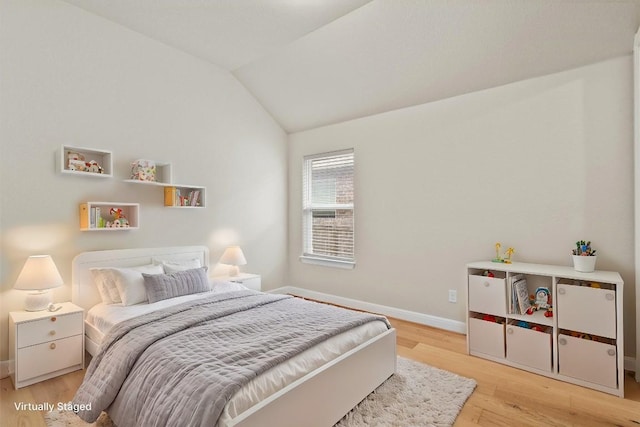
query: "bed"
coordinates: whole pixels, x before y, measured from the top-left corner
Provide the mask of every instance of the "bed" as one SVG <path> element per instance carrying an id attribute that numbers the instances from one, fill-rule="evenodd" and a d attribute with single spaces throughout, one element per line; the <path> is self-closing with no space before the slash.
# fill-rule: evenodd
<path id="1" fill-rule="evenodd" d="M 360 324 L 346 332 L 341 332 L 266 370 L 235 393 L 225 405 L 218 421 L 219 426 L 331 426 L 396 371 L 396 338 L 394 329 L 379 320 Z M 201 246 L 150 248 L 84 252 L 74 259 L 72 269 L 72 301 L 85 309 L 85 347 L 90 354 L 102 358 L 100 348 L 106 337 L 111 337 L 120 326 L 168 312 L 182 313 L 190 305 L 210 307 L 206 304 L 226 304 L 226 300 L 256 301 L 256 306 L 298 304 L 298 299 L 227 287 L 233 285 L 221 283 L 213 287 L 222 291 L 203 294 L 203 299 L 193 303 L 197 296 L 186 295 L 162 301 L 125 307 L 105 306 L 92 278 L 91 269 L 111 267 L 129 268 L 159 262 L 185 262 L 196 260 L 203 266 L 209 266 L 208 248 Z M 117 424 L 121 404 L 135 398 L 127 387 L 122 387 L 113 403 L 107 410 Z M 156 311 L 150 307 L 158 304 L 164 309 Z M 153 352 L 150 345 L 144 354 Z M 189 318 L 195 317 L 190 311 Z M 189 423 L 198 424 L 197 420 Z"/>

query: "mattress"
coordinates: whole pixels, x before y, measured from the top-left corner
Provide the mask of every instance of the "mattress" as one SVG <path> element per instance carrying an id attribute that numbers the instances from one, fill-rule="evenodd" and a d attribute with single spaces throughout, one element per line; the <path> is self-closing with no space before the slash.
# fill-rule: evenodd
<path id="1" fill-rule="evenodd" d="M 299 354 L 287 361 L 269 370 L 254 379 L 236 393 L 226 406 L 219 420 L 219 426 L 225 426 L 235 417 L 303 376 L 372 338 L 389 330 L 383 321 L 373 321 L 336 336 Z M 118 304 L 108 305 L 101 303 L 93 307 L 88 311 L 85 322 L 86 326 L 85 333 L 91 340 L 99 344 L 107 333 L 115 324 L 150 312 L 197 299 L 210 294 L 205 293 L 184 296 L 161 301 L 151 304 L 141 304 L 129 306 Z"/>

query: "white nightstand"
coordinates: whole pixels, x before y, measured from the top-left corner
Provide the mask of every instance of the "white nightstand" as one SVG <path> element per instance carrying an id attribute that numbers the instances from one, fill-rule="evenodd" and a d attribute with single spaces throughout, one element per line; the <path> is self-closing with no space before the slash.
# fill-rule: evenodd
<path id="1" fill-rule="evenodd" d="M 56 376 L 84 368 L 84 328 L 83 309 L 69 302 L 55 304 L 62 307 L 53 313 L 46 310 L 37 312 L 17 311 L 9 312 L 9 357 L 13 364 L 11 376 L 15 389 L 21 388 Z"/>
<path id="2" fill-rule="evenodd" d="M 228 281 L 232 282 L 239 283 L 250 289 L 254 290 L 261 291 L 261 276 L 256 274 L 244 273 L 240 273 L 236 276 L 216 276 L 212 279 Z"/>

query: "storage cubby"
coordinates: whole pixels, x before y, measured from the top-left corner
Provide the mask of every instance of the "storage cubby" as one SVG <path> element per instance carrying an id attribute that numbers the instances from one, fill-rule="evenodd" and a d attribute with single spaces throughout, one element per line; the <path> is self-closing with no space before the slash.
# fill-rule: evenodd
<path id="1" fill-rule="evenodd" d="M 113 167 L 112 152 L 107 150 L 78 147 L 67 145 L 62 145 L 59 151 L 57 160 L 59 172 L 65 174 L 87 177 L 109 178 L 113 176 Z"/>
<path id="2" fill-rule="evenodd" d="M 172 186 L 165 186 L 164 191 L 164 205 L 167 207 L 190 208 L 201 208 L 205 207 L 205 193 L 206 191 L 205 187 L 195 186 L 182 186 L 174 185 Z"/>
<path id="3" fill-rule="evenodd" d="M 475 271 L 473 274 L 469 274 L 469 285 L 468 289 L 469 295 L 469 310 L 479 312 L 487 313 L 499 316 L 505 317 L 507 304 L 506 301 L 506 275 L 500 273 L 495 277 L 491 277 L 485 276 Z"/>
<path id="4" fill-rule="evenodd" d="M 498 358 L 505 358 L 505 318 L 481 313 L 472 313 L 469 319 L 469 348 L 475 352 Z"/>
<path id="5" fill-rule="evenodd" d="M 80 229 L 83 231 L 117 231 L 130 230 L 139 228 L 139 204 L 135 203 L 105 202 L 86 202 L 81 204 L 79 209 L 80 221 Z"/>
<path id="6" fill-rule="evenodd" d="M 142 177 L 134 178 L 133 171 L 129 179 L 124 180 L 125 182 L 137 184 L 149 185 L 162 186 L 166 186 L 172 184 L 172 167 L 171 163 L 168 163 L 153 161 L 155 166 L 155 174 L 153 175 L 153 179 L 141 179 Z M 133 170 L 134 162 L 132 162 L 131 166 Z"/>
<path id="7" fill-rule="evenodd" d="M 506 337 L 507 359 L 513 362 L 527 367 L 544 371 L 551 372 L 553 363 L 552 358 L 552 328 L 548 326 L 523 321 L 509 320 L 506 330 Z"/>
<path id="8" fill-rule="evenodd" d="M 522 263 L 505 264 L 486 261 L 467 264 L 467 320 L 468 324 L 467 335 L 468 353 L 472 355 L 619 396 L 624 397 L 623 282 L 618 272 L 597 271 L 590 273 L 577 272 L 570 267 Z M 542 309 L 530 310 L 530 314 L 521 314 L 517 294 L 518 288 L 528 303 Z"/>

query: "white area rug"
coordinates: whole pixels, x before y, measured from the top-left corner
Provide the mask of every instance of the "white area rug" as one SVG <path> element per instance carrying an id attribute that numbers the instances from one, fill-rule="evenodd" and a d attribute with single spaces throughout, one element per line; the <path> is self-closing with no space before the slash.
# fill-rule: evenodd
<path id="1" fill-rule="evenodd" d="M 441 427 L 452 426 L 463 405 L 476 387 L 475 380 L 467 378 L 414 361 L 398 357 L 397 372 L 337 423 L 335 427 Z M 44 415 L 48 427 L 66 427 L 89 426 L 73 413 L 52 411 Z M 91 425 L 98 427 L 113 427 L 111 420 L 103 413 L 96 423 Z"/>

